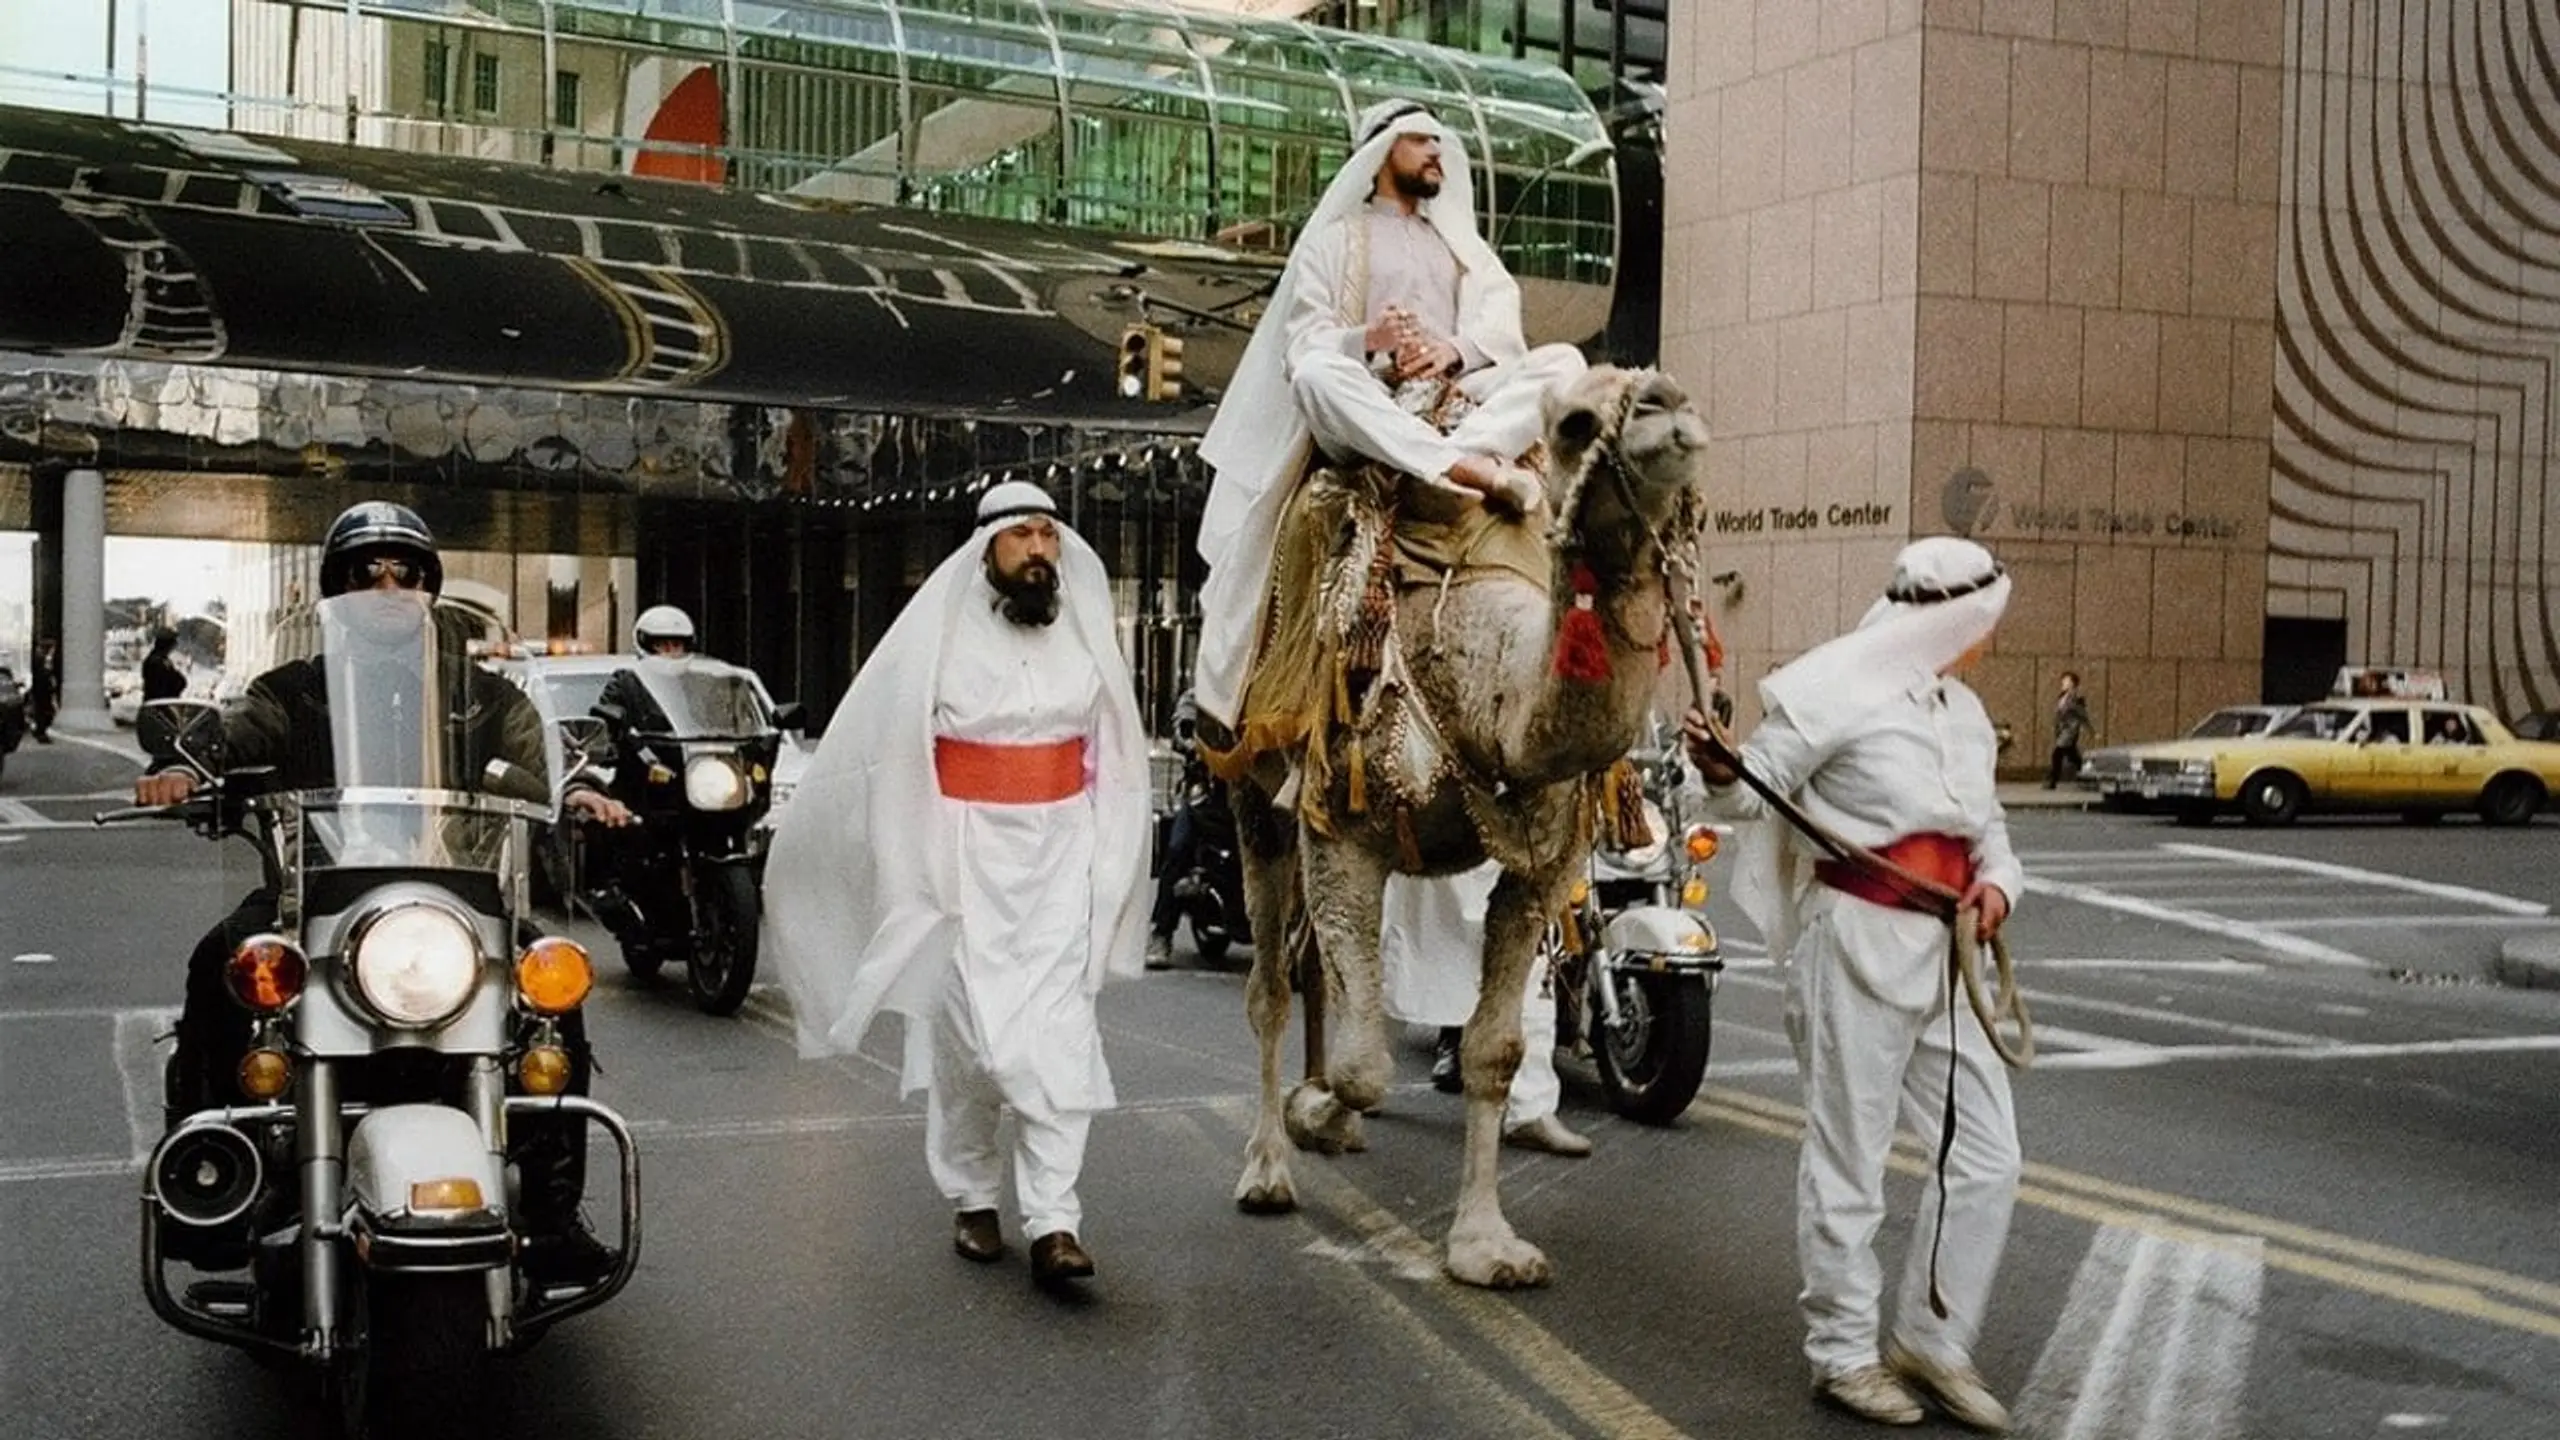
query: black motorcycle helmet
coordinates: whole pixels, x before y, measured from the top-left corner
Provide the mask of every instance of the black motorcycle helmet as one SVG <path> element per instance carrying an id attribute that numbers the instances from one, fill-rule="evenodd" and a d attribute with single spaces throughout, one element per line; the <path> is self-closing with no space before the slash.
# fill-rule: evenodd
<path id="1" fill-rule="evenodd" d="M 421 518 L 407 507 L 388 501 L 365 501 L 346 509 L 331 525 L 323 545 L 320 586 L 324 599 L 370 585 L 370 580 L 359 579 L 359 567 L 378 558 L 406 558 L 420 567 L 421 587 L 430 595 L 440 594 L 443 572 L 433 535 Z"/>

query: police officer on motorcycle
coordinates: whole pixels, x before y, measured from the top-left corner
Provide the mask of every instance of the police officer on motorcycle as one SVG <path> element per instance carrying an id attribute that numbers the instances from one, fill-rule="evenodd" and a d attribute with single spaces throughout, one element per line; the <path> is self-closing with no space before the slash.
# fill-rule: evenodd
<path id="1" fill-rule="evenodd" d="M 665 715 L 639 675 L 629 666 L 614 671 L 591 711 L 611 727 L 613 784 L 619 800 L 627 805 L 636 799 L 646 761 L 631 740 L 632 732 L 665 729 Z M 634 871 L 646 855 L 651 836 L 626 834 L 599 848 L 615 883 L 590 890 L 584 899 L 618 938 L 642 928 L 641 918 L 624 893 L 638 877 Z M 661 603 L 644 610 L 634 622 L 633 642 L 636 655 L 643 661 L 652 658 L 681 659 L 697 649 L 696 627 L 683 608 Z"/>
<path id="2" fill-rule="evenodd" d="M 230 999 L 223 979 L 226 962 L 242 939 L 274 927 L 278 897 L 262 886 L 202 938 L 191 956 L 167 1098 L 174 1117 L 240 1100 L 236 1074 L 250 1041 L 250 1017 Z M 308 659 L 279 665 L 256 678 L 224 717 L 222 763 L 227 771 L 272 766 L 277 789 L 325 788 L 334 783 L 329 711 L 320 668 Z M 552 1242 L 528 1248 L 526 1267 L 564 1280 L 609 1272 L 616 1257 L 587 1231 L 579 1214 L 585 1167 L 583 1121 L 529 1116 L 514 1125 L 510 1152 L 523 1180 L 522 1209 L 528 1229 Z M 394 503 L 371 501 L 352 506 L 334 521 L 322 546 L 321 589 L 324 598 L 363 589 L 442 590 L 442 565 L 432 534 L 415 512 Z M 490 760 L 489 773 L 548 793 L 541 717 L 522 691 L 497 675 L 474 670 L 469 679 L 474 712 L 464 743 Z M 135 803 L 152 807 L 182 803 L 197 789 L 197 773 L 169 760 L 136 782 Z M 579 777 L 571 777 L 563 804 L 612 825 L 629 822 L 629 811 Z M 564 1016 L 561 1036 L 573 1059 L 569 1093 L 586 1094 L 591 1062 L 580 1014 Z"/>

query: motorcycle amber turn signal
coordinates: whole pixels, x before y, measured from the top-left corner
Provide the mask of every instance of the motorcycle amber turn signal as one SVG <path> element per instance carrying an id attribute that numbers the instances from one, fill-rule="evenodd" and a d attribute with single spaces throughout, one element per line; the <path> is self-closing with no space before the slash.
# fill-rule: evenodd
<path id="1" fill-rule="evenodd" d="M 537 1045 L 527 1049 L 519 1061 L 518 1072 L 526 1093 L 534 1095 L 557 1095 L 564 1091 L 571 1077 L 571 1061 L 565 1050 L 555 1046 Z"/>
<path id="2" fill-rule="evenodd" d="M 1693 877 L 1684 882 L 1681 893 L 1681 903 L 1685 908 L 1695 909 L 1705 905 L 1709 897 L 1709 887 L 1704 880 Z"/>
<path id="3" fill-rule="evenodd" d="M 1687 857 L 1691 863 L 1704 863 L 1714 858 L 1721 846 L 1718 837 L 1712 828 L 1704 826 L 1693 826 L 1688 832 L 1684 843 Z"/>
<path id="4" fill-rule="evenodd" d="M 593 976 L 590 958 L 581 946 L 565 937 L 548 936 L 535 940 L 519 957 L 515 974 L 517 989 L 525 1005 L 539 1014 L 554 1015 L 574 1010 L 592 989 Z"/>
<path id="5" fill-rule="evenodd" d="M 238 1070 L 239 1088 L 245 1096 L 261 1101 L 274 1099 L 285 1092 L 291 1080 L 291 1065 L 289 1057 L 281 1051 L 270 1049 L 253 1049 L 244 1056 Z"/>
<path id="6" fill-rule="evenodd" d="M 300 948 L 275 933 L 252 935 L 237 948 L 225 967 L 226 985 L 237 1002 L 253 1012 L 267 1013 L 282 1010 L 300 997 L 307 979 L 308 965 Z"/>

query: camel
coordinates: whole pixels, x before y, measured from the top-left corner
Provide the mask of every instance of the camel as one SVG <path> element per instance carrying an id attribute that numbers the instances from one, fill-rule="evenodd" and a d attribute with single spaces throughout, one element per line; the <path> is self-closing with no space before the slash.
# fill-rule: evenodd
<path id="1" fill-rule="evenodd" d="M 1363 1149 L 1362 1113 L 1380 1107 L 1393 1067 L 1384 1029 L 1379 941 L 1383 890 L 1390 872 L 1445 876 L 1496 858 L 1503 866 L 1489 909 L 1479 995 L 1461 1050 L 1466 1116 L 1461 1184 L 1444 1263 L 1455 1280 L 1498 1289 L 1542 1285 L 1552 1277 L 1548 1258 L 1509 1227 L 1496 1194 L 1500 1113 L 1522 1054 L 1520 1011 L 1526 968 L 1590 844 L 1590 783 L 1637 743 L 1667 651 L 1669 557 L 1686 558 L 1698 526 L 1705 426 L 1676 382 L 1656 372 L 1599 367 L 1547 400 L 1547 470 L 1556 514 L 1541 558 L 1553 573 L 1543 586 L 1514 568 L 1461 573 L 1458 583 L 1406 584 L 1395 591 L 1392 641 L 1362 711 L 1304 752 L 1264 751 L 1233 786 L 1256 946 L 1247 1009 L 1260 1049 L 1260 1109 L 1234 1199 L 1249 1214 L 1293 1210 L 1289 1146 L 1330 1153 Z M 1291 1008 L 1292 973 L 1312 938 L 1324 989 L 1309 992 L 1309 1076 L 1282 1100 L 1281 1047 Z M 1341 1021 L 1329 1051 L 1321 1035 L 1325 1007 Z"/>

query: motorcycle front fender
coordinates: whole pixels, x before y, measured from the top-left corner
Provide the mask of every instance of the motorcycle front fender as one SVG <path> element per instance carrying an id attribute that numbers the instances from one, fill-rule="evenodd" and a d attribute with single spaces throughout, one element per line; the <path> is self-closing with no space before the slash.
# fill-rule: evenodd
<path id="1" fill-rule="evenodd" d="M 465 1111 L 434 1104 L 403 1104 L 372 1110 L 358 1122 L 347 1145 L 347 1184 L 356 1228 L 370 1241 L 368 1262 L 377 1268 L 458 1269 L 505 1263 L 511 1256 L 504 1169 L 475 1120 Z M 415 1187 L 439 1181 L 467 1181 L 478 1186 L 482 1204 L 475 1209 L 417 1208 Z"/>
<path id="2" fill-rule="evenodd" d="M 1602 948 L 1615 960 L 1623 960 L 1644 968 L 1677 969 L 1712 968 L 1720 964 L 1714 934 L 1700 917 L 1686 910 L 1662 905 L 1633 906 L 1610 918 L 1602 931 Z"/>

